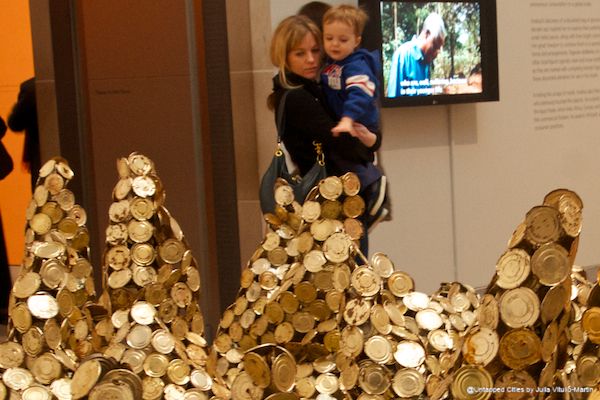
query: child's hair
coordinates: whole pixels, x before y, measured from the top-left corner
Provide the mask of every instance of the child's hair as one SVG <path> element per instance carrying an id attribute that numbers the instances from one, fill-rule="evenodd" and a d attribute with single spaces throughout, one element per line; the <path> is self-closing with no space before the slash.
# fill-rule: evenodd
<path id="1" fill-rule="evenodd" d="M 358 36 L 361 36 L 369 16 L 365 11 L 358 7 L 343 4 L 332 7 L 328 10 L 323 17 L 323 25 L 333 22 L 338 21 L 345 23 L 354 29 L 354 33 Z"/>

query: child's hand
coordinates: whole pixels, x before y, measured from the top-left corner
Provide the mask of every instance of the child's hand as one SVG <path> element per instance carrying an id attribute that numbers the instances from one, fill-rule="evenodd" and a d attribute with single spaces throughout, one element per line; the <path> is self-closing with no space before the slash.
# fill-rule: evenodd
<path id="1" fill-rule="evenodd" d="M 331 130 L 333 134 L 336 138 L 340 134 L 344 132 L 348 132 L 349 133 L 353 136 L 357 135 L 353 126 L 353 121 L 351 118 L 347 117 L 343 117 L 335 127 Z"/>

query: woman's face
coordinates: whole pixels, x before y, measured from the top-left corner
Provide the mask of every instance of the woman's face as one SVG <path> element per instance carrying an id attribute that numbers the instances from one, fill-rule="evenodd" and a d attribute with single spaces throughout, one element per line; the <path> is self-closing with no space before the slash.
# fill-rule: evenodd
<path id="1" fill-rule="evenodd" d="M 307 33 L 298 46 L 289 51 L 287 55 L 287 63 L 291 72 L 307 79 L 316 80 L 319 72 L 321 56 L 321 50 L 319 45 L 311 33 Z"/>

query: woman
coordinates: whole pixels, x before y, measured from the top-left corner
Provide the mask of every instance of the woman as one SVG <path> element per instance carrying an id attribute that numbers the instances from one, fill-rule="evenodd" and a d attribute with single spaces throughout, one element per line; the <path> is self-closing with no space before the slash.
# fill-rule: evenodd
<path id="1" fill-rule="evenodd" d="M 321 65 L 321 33 L 315 24 L 305 16 L 291 16 L 282 21 L 276 29 L 272 39 L 270 52 L 272 64 L 278 68 L 278 73 L 273 79 L 274 88 L 268 99 L 268 105 L 276 113 L 283 93 L 289 91 L 285 101 L 284 114 L 285 125 L 283 131 L 282 140 L 292 159 L 297 164 L 301 176 L 309 171 L 317 159 L 313 141 L 322 143 L 327 171 L 331 175 L 341 175 L 350 171 L 355 172 L 360 178 L 362 190 L 360 194 L 367 204 L 376 195 L 374 187 L 381 176 L 380 171 L 373 165 L 374 153 L 379 147 L 381 142 L 381 134 L 371 132 L 361 125 L 356 126 L 356 138 L 346 133 L 335 136 L 330 130 L 338 124 L 332 113 L 328 110 L 320 87 L 317 81 Z M 361 250 L 367 256 L 367 246 L 366 234 L 361 244 Z M 361 220 L 366 227 L 368 222 L 365 215 Z"/>

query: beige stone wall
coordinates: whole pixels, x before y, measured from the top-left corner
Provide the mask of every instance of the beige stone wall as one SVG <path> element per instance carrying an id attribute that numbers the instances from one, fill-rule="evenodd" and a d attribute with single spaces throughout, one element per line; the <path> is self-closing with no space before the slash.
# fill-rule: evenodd
<path id="1" fill-rule="evenodd" d="M 263 226 L 258 197 L 258 185 L 261 173 L 268 165 L 261 160 L 268 160 L 269 148 L 273 148 L 275 141 L 275 133 L 272 114 L 266 109 L 266 97 L 271 87 L 272 69 L 268 60 L 267 49 L 270 36 L 269 0 L 227 0 L 227 21 L 231 85 L 232 109 L 238 203 L 240 250 L 242 263 L 248 260 L 262 239 Z"/>

